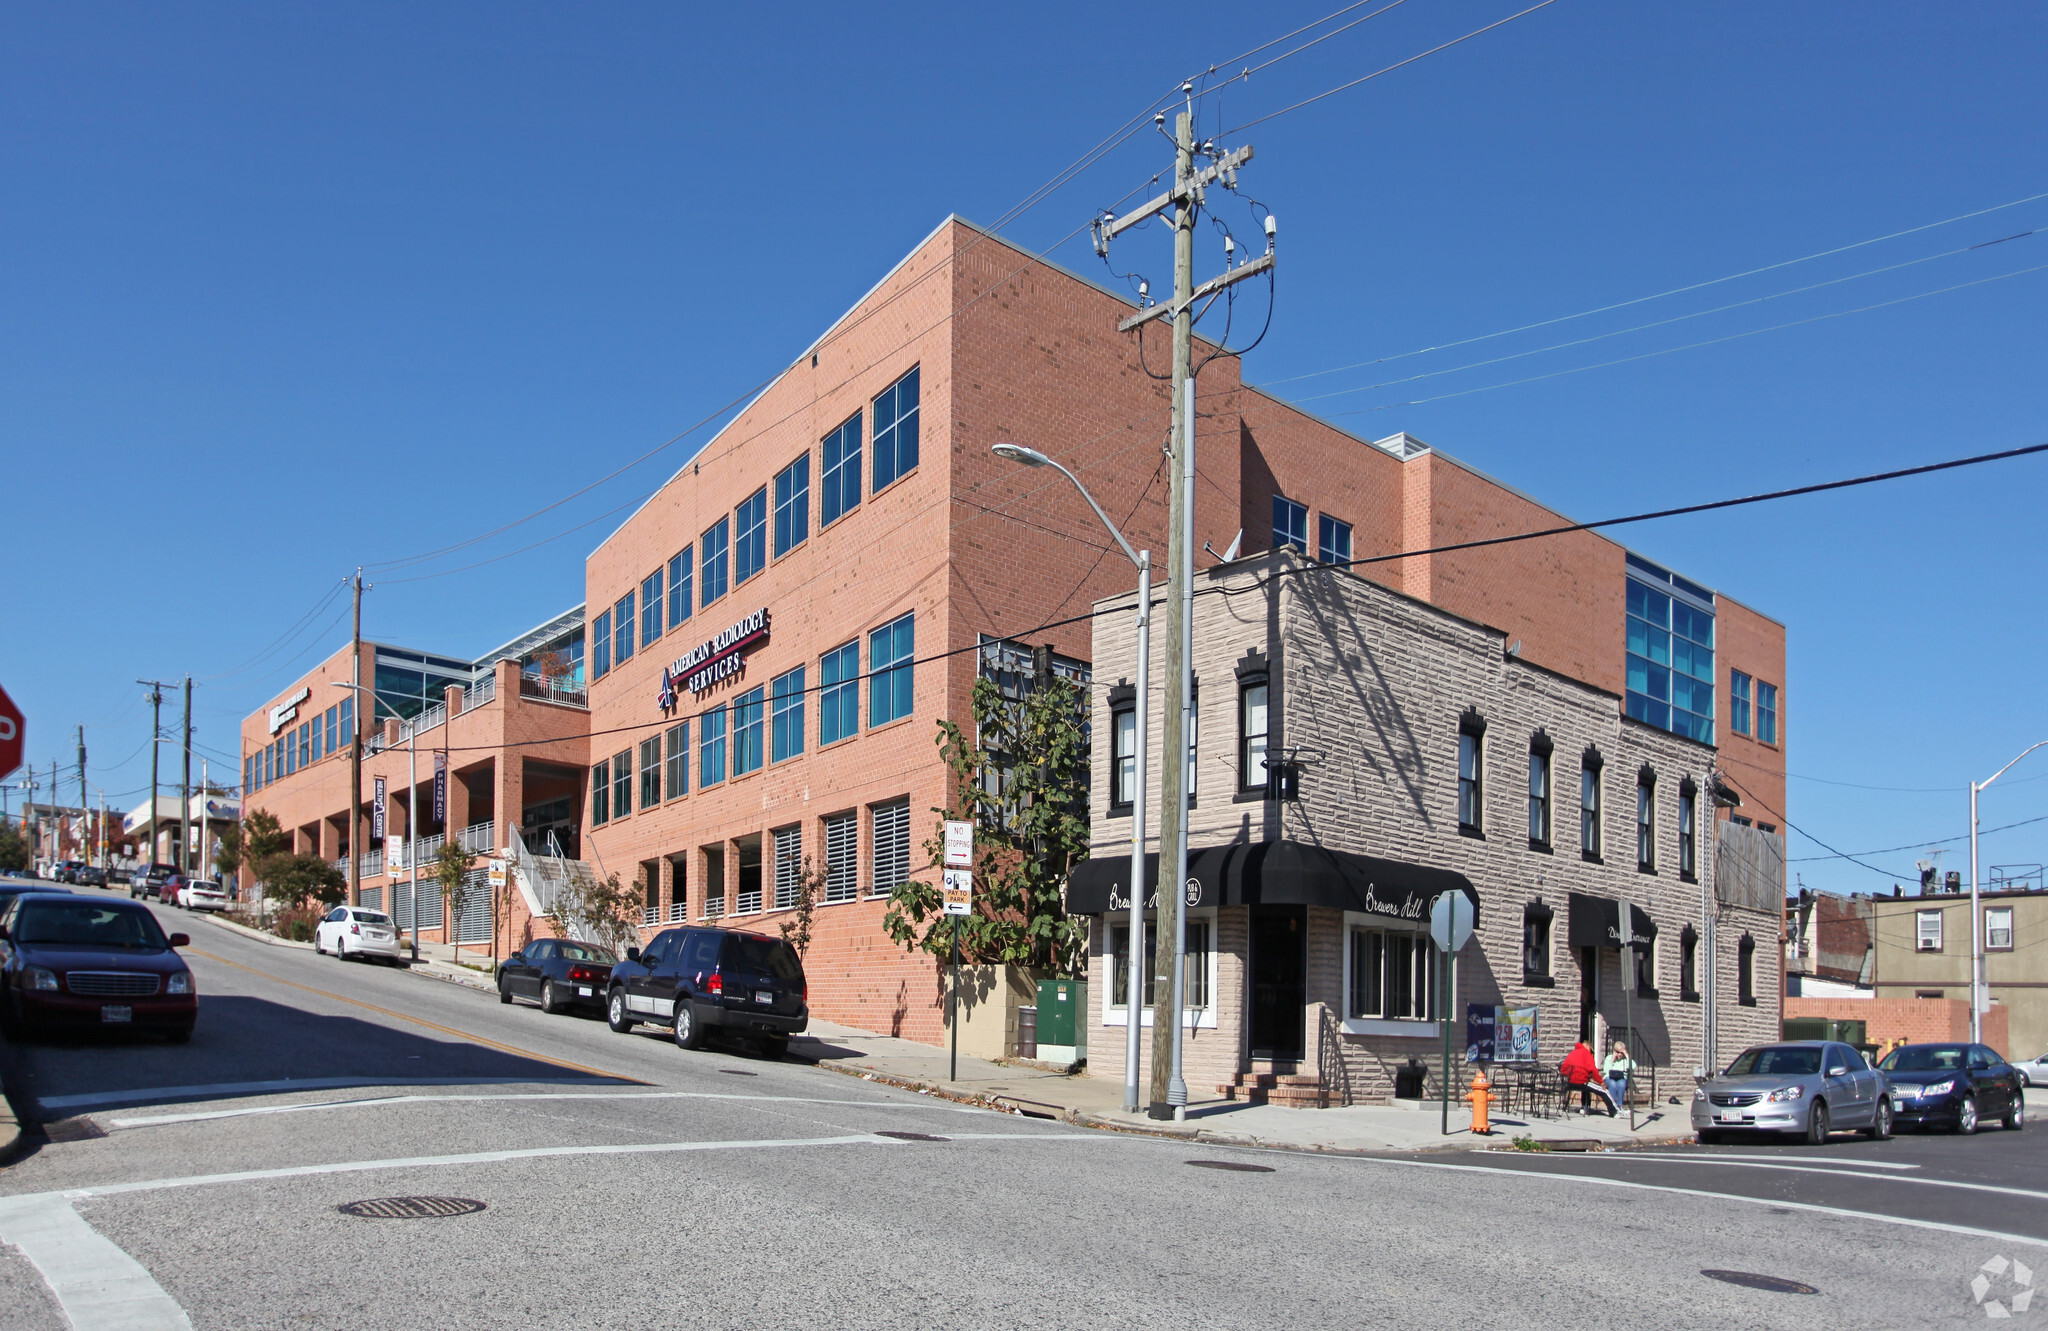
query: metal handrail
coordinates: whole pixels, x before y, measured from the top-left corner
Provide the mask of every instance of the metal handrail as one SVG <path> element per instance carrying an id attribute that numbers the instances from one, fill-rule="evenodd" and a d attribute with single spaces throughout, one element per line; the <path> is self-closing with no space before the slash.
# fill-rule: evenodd
<path id="1" fill-rule="evenodd" d="M 520 677 L 520 693 L 522 697 L 530 697 L 563 705 L 588 708 L 587 690 L 580 687 L 567 687 L 547 678 L 523 674 Z"/>
<path id="2" fill-rule="evenodd" d="M 486 821 L 465 827 L 460 835 L 460 845 L 464 850 L 474 852 L 487 852 L 494 849 L 494 821 Z"/>
<path id="3" fill-rule="evenodd" d="M 463 711 L 467 712 L 493 699 L 496 692 L 496 677 L 494 672 L 479 677 L 463 690 Z"/>

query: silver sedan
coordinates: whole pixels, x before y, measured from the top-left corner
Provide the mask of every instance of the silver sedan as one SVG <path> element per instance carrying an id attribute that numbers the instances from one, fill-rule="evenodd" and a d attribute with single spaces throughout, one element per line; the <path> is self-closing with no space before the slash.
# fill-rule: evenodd
<path id="1" fill-rule="evenodd" d="M 1740 1134 L 1759 1133 L 1793 1135 L 1813 1144 L 1823 1143 L 1834 1129 L 1858 1129 L 1876 1141 L 1892 1136 L 1893 1098 L 1889 1080 L 1852 1047 L 1835 1042 L 1805 1041 L 1759 1046 L 1743 1051 L 1720 1076 L 1709 1079 L 1696 1090 L 1691 1119 L 1702 1145 Z"/>
<path id="2" fill-rule="evenodd" d="M 2022 1085 L 2026 1087 L 2039 1086 L 2048 1087 L 2048 1052 L 2033 1059 L 2013 1062 L 2012 1066 L 2019 1075 Z"/>

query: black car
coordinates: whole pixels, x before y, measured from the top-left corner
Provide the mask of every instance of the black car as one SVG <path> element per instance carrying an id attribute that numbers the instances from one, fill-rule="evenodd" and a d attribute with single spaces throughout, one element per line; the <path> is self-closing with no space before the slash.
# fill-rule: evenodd
<path id="1" fill-rule="evenodd" d="M 106 876 L 103 870 L 90 864 L 80 865 L 69 881 L 82 886 L 102 887 L 106 885 Z"/>
<path id="2" fill-rule="evenodd" d="M 1892 1051 L 1881 1064 L 1895 1091 L 1895 1122 L 1899 1128 L 1941 1126 L 1965 1135 L 1976 1131 L 1981 1122 L 1997 1118 L 2006 1129 L 2017 1130 L 2024 1126 L 2024 1084 L 2018 1071 L 1986 1045 L 1962 1043 L 1907 1044 Z"/>
<path id="3" fill-rule="evenodd" d="M 553 1013 L 576 1007 L 601 1012 L 606 1006 L 607 987 L 617 958 L 608 949 L 592 944 L 566 939 L 535 940 L 500 963 L 495 974 L 500 1002 L 509 1004 L 516 998 L 534 999 L 545 1012 Z"/>
<path id="4" fill-rule="evenodd" d="M 676 928 L 662 932 L 644 950 L 632 947 L 611 972 L 606 1008 L 611 1030 L 624 1033 L 641 1021 L 672 1026 L 679 1048 L 697 1049 L 712 1029 L 753 1037 L 771 1057 L 786 1053 L 790 1035 L 803 1031 L 808 1023 L 806 978 L 797 951 L 781 938 L 717 928 Z"/>
<path id="5" fill-rule="evenodd" d="M 47 891 L 17 894 L 0 915 L 0 1028 L 10 1039 L 65 1031 L 106 1030 L 152 1032 L 181 1043 L 190 1038 L 196 1018 L 197 996 L 192 974 L 175 950 L 190 943 L 182 932 L 165 936 L 149 908 L 108 898 Z"/>

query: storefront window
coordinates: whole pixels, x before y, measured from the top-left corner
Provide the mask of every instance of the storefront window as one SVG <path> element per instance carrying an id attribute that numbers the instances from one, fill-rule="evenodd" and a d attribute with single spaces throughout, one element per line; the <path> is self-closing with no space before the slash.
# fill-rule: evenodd
<path id="1" fill-rule="evenodd" d="M 1412 931 L 1374 928 L 1353 928 L 1350 932 L 1348 1017 L 1359 1019 L 1404 1019 L 1433 1020 L 1436 1015 L 1436 950 L 1427 934 Z"/>

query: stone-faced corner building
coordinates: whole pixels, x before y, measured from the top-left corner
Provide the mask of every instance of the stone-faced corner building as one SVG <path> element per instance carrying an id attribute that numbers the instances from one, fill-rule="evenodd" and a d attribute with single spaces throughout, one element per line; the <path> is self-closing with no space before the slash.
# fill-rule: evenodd
<path id="1" fill-rule="evenodd" d="M 1781 884 L 1768 875 L 1714 874 L 1717 858 L 1741 870 L 1742 839 L 1766 835 L 1716 817 L 1717 747 L 1628 717 L 1621 696 L 1520 658 L 1504 632 L 1285 549 L 1197 573 L 1193 630 L 1197 699 L 1190 875 L 1198 884 L 1189 914 L 1185 1063 L 1190 1087 L 1242 1093 L 1261 1074 L 1296 1074 L 1289 1102 L 1338 1103 L 1388 1096 L 1411 1057 L 1438 1064 L 1442 1034 L 1427 905 L 1440 891 L 1463 890 L 1477 901 L 1477 931 L 1455 966 L 1454 1039 L 1462 1052 L 1467 1004 L 1537 1009 L 1537 1066 L 1555 1067 L 1577 1038 L 1627 1037 L 1636 1056 L 1689 1082 L 1693 1066 L 1716 1063 L 1779 1031 Z M 1130 742 L 1135 647 L 1128 597 L 1098 602 L 1093 654 L 1095 759 L 1092 855 L 1070 884 L 1069 909 L 1091 917 L 1091 1072 L 1121 1078 L 1127 1010 Z M 1268 798 L 1266 760 L 1287 752 L 1300 762 L 1298 800 Z M 1616 927 L 1625 908 L 1638 938 L 1637 975 L 1624 977 Z M 1162 753 L 1161 707 L 1152 706 L 1150 752 Z M 1153 689 L 1160 696 L 1164 652 L 1155 638 Z"/>

